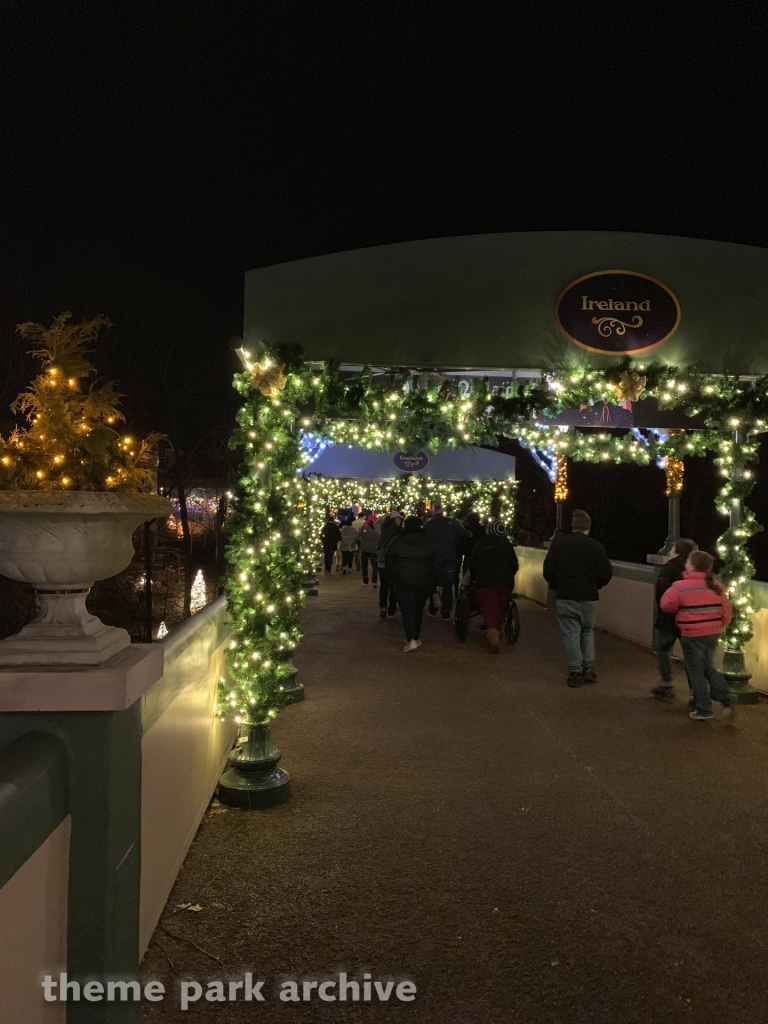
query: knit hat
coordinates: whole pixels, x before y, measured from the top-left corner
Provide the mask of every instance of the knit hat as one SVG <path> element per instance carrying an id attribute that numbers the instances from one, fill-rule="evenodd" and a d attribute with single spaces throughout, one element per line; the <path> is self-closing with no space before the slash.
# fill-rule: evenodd
<path id="1" fill-rule="evenodd" d="M 505 536 L 505 525 L 501 520 L 497 519 L 491 523 L 489 527 L 489 531 L 490 535 L 495 536 Z"/>
<path id="2" fill-rule="evenodd" d="M 591 527 L 591 517 L 586 511 L 579 509 L 575 509 L 572 515 L 571 526 L 573 531 L 588 531 Z"/>

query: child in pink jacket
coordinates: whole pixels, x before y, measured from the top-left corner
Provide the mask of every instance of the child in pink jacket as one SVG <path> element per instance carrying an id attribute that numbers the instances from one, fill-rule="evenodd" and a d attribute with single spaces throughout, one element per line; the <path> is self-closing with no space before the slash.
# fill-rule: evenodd
<path id="1" fill-rule="evenodd" d="M 693 687 L 695 708 L 689 715 L 693 720 L 704 721 L 714 717 L 711 706 L 712 699 L 722 702 L 723 706 L 735 710 L 735 704 L 723 676 L 714 666 L 712 661 L 722 629 L 731 621 L 732 609 L 723 586 L 713 575 L 714 558 L 705 551 L 693 551 L 689 556 L 682 579 L 673 583 L 660 599 L 661 610 L 674 616 L 681 635 L 681 644 L 687 672 Z"/>

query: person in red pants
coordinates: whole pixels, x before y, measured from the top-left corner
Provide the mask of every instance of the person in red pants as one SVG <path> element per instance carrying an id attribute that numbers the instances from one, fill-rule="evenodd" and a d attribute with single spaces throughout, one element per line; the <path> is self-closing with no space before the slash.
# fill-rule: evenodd
<path id="1" fill-rule="evenodd" d="M 517 556 L 513 546 L 507 537 L 503 521 L 496 519 L 490 525 L 486 535 L 479 538 L 469 559 L 469 566 L 477 587 L 476 594 L 486 628 L 486 634 L 492 653 L 499 654 L 500 636 L 506 610 L 512 595 L 514 579 L 519 567 Z"/>

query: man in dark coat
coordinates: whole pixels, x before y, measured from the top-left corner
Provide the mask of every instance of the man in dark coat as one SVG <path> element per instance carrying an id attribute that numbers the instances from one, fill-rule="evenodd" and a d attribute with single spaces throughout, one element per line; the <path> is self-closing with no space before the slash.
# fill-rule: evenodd
<path id="1" fill-rule="evenodd" d="M 555 608 L 563 637 L 569 672 L 567 684 L 573 688 L 598 681 L 593 667 L 595 655 L 594 628 L 599 590 L 608 584 L 612 577 L 612 567 L 603 545 L 590 536 L 591 518 L 586 511 L 578 509 L 572 513 L 572 534 L 561 533 L 554 540 L 544 560 L 543 571 L 544 578 L 556 594 Z"/>
<path id="2" fill-rule="evenodd" d="M 436 574 L 435 546 L 423 528 L 421 521 L 417 516 L 408 516 L 404 522 L 402 532 L 396 536 L 387 549 L 385 559 L 385 570 L 395 589 L 401 611 L 406 640 L 403 650 L 407 653 L 415 650 L 421 645 L 420 634 L 424 604 L 434 589 Z"/>
<path id="3" fill-rule="evenodd" d="M 498 519 L 490 524 L 487 535 L 479 536 L 468 561 L 477 588 L 476 594 L 486 628 L 486 635 L 493 653 L 498 654 L 500 647 L 500 634 L 513 589 L 515 576 L 519 567 L 516 553 L 506 534 L 504 524 Z"/>
<path id="4" fill-rule="evenodd" d="M 682 538 L 677 540 L 670 554 L 670 558 L 661 569 L 655 583 L 656 615 L 654 625 L 654 648 L 657 652 L 659 671 L 662 680 L 661 684 L 652 689 L 652 694 L 659 699 L 671 701 L 676 696 L 672 682 L 673 674 L 670 654 L 675 642 L 680 638 L 680 631 L 673 616 L 662 611 L 659 605 L 662 595 L 677 581 L 682 579 L 687 559 L 691 552 L 698 549 L 698 543 L 688 538 Z"/>
<path id="5" fill-rule="evenodd" d="M 424 530 L 434 546 L 437 571 L 437 583 L 441 591 L 441 616 L 449 621 L 452 609 L 454 590 L 458 583 L 458 574 L 460 558 L 459 549 L 462 540 L 471 538 L 471 532 L 457 520 L 445 514 L 441 502 L 435 500 L 432 505 L 432 515 L 425 525 Z M 435 615 L 437 611 L 432 595 L 430 596 L 429 615 Z"/>

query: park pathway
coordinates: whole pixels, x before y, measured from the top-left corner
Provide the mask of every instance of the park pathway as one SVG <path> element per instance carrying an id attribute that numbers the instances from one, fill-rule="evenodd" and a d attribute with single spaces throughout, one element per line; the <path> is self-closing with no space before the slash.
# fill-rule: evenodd
<path id="1" fill-rule="evenodd" d="M 290 1022 L 412 1022 L 416 1024 L 756 1024 L 768 1011 L 768 706 L 741 709 L 736 724 L 690 722 L 685 699 L 666 705 L 649 698 L 655 668 L 651 653 L 607 635 L 598 634 L 598 685 L 568 690 L 555 616 L 523 600 L 520 644 L 491 657 L 476 626 L 463 646 L 443 620 L 426 620 L 422 649 L 404 656 L 400 620 L 379 620 L 376 593 L 355 575 L 322 580 L 320 597 L 308 600 L 306 637 L 296 659 L 308 699 L 281 714 L 273 732 L 294 783 L 290 803 L 263 813 L 212 808 L 203 821 L 144 962 L 145 978 L 163 980 L 170 994 L 163 1003 L 144 1005 L 142 1019 L 153 1024 L 190 1020 Z M 320 1002 L 284 1003 L 276 995 L 283 978 L 336 978 L 340 970 L 359 977 L 411 979 L 418 988 L 415 1002 Z M 177 974 L 202 980 L 241 978 L 246 970 L 265 981 L 266 1003 L 199 1002 L 179 1011 Z M 193 913 L 176 909 L 190 899 L 203 908 Z"/>

